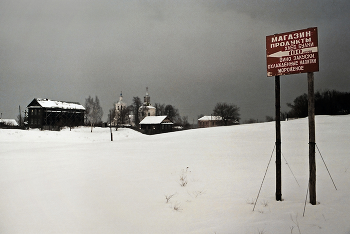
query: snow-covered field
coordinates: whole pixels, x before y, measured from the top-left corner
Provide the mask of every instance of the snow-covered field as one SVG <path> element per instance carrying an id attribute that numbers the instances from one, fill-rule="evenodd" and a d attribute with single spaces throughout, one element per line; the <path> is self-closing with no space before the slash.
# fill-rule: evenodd
<path id="1" fill-rule="evenodd" d="M 192 130 L 149 136 L 127 129 L 113 130 L 114 142 L 110 141 L 109 129 L 95 128 L 91 134 L 89 128 L 66 129 L 59 132 L 32 130 L 27 131 L 0 129 L 0 233 L 189 233 L 304 233 L 350 233 L 350 116 L 316 116 L 316 142 L 338 189 L 335 189 L 318 151 L 316 155 L 317 169 L 317 206 L 307 203 L 304 218 L 303 213 L 308 181 L 308 129 L 307 118 L 282 123 L 282 191 L 284 202 L 275 202 L 275 164 L 272 158 L 255 210 L 252 211 L 275 141 L 275 122 Z"/>

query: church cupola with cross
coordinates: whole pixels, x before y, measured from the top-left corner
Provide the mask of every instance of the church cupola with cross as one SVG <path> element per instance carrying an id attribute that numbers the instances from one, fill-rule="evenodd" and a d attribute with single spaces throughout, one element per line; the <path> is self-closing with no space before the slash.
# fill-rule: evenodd
<path id="1" fill-rule="evenodd" d="M 127 103 L 123 102 L 123 98 L 122 91 L 120 94 L 119 101 L 117 102 L 115 106 L 117 111 L 120 111 L 126 108 L 126 104 Z"/>
<path id="2" fill-rule="evenodd" d="M 148 93 L 148 87 L 146 87 L 146 96 L 144 96 L 144 106 L 150 106 L 151 105 L 150 102 L 150 97 Z"/>
<path id="3" fill-rule="evenodd" d="M 150 97 L 148 91 L 148 86 L 146 89 L 146 96 L 144 96 L 144 101 L 143 105 L 139 108 L 139 119 L 141 120 L 147 116 L 155 116 L 156 114 L 156 108 L 151 105 L 150 102 Z"/>

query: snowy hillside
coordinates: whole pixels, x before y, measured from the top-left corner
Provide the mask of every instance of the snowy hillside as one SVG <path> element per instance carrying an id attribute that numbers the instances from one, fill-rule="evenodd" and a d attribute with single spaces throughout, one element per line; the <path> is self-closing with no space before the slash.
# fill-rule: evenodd
<path id="1" fill-rule="evenodd" d="M 110 141 L 109 129 L 95 128 L 91 134 L 89 128 L 66 129 L 59 132 L 32 130 L 27 131 L 0 129 L 0 233 L 189 233 L 319 233 L 350 233 L 350 156 L 350 116 L 316 116 L 316 142 L 338 189 L 335 189 L 318 151 L 316 155 L 317 169 L 317 206 L 307 203 L 304 218 L 303 214 L 308 180 L 308 131 L 307 118 L 282 123 L 282 202 L 275 202 L 275 166 L 272 158 L 255 210 L 252 211 L 275 141 L 275 122 L 191 130 L 150 136 L 141 134 L 129 129 L 121 129 L 113 132 L 114 142 Z"/>

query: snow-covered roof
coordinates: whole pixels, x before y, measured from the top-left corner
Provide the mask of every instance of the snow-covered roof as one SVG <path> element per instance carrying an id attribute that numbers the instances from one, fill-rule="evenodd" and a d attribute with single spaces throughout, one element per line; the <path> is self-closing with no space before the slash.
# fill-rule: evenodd
<path id="1" fill-rule="evenodd" d="M 165 122 L 163 123 L 163 121 L 168 117 L 166 116 L 147 116 L 139 123 L 142 124 L 162 124 L 160 123 L 166 124 L 173 124 L 173 123 L 169 121 L 170 122 Z"/>
<path id="2" fill-rule="evenodd" d="M 142 107 L 141 105 L 139 109 L 142 110 L 143 108 L 152 109 L 156 109 L 156 108 L 150 105 L 142 105 Z"/>
<path id="3" fill-rule="evenodd" d="M 204 116 L 198 119 L 199 121 L 203 121 L 218 120 L 222 120 L 222 117 L 220 116 Z"/>
<path id="4" fill-rule="evenodd" d="M 18 124 L 16 120 L 14 119 L 0 119 L 0 123 L 3 123 L 7 125 L 14 126 L 18 126 Z"/>
<path id="5" fill-rule="evenodd" d="M 48 108 L 53 108 L 68 109 L 72 109 L 85 110 L 84 106 L 80 105 L 82 104 L 70 102 L 56 101 L 48 99 L 35 98 L 34 100 L 36 100 L 41 107 Z"/>

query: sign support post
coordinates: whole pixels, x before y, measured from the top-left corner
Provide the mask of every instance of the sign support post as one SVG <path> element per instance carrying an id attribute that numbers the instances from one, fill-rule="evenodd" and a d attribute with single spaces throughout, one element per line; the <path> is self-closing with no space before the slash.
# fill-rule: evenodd
<path id="1" fill-rule="evenodd" d="M 275 105 L 276 133 L 276 192 L 275 196 L 277 201 L 282 201 L 282 194 L 281 190 L 282 185 L 281 174 L 281 136 L 280 115 L 280 76 L 275 76 Z"/>
<path id="2" fill-rule="evenodd" d="M 276 198 L 277 202 L 282 200 L 281 184 L 281 139 L 280 116 L 280 76 L 283 75 L 307 73 L 308 81 L 308 109 L 309 131 L 309 182 L 310 202 L 312 205 L 316 205 L 316 174 L 315 151 L 316 146 L 315 139 L 315 110 L 314 87 L 314 72 L 319 71 L 318 44 L 318 38 L 317 27 L 310 28 L 266 36 L 266 48 L 267 76 L 270 77 L 275 76 L 276 115 Z"/>
<path id="3" fill-rule="evenodd" d="M 308 113 L 309 135 L 309 186 L 310 202 L 312 205 L 316 205 L 316 172 L 315 151 L 315 123 L 314 92 L 314 74 L 313 72 L 309 72 L 307 73 L 308 81 Z"/>

